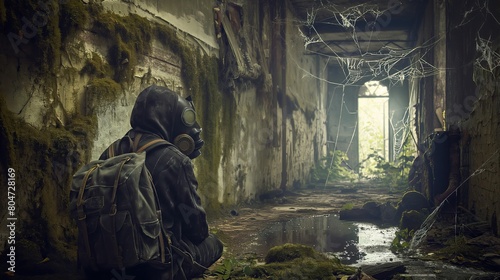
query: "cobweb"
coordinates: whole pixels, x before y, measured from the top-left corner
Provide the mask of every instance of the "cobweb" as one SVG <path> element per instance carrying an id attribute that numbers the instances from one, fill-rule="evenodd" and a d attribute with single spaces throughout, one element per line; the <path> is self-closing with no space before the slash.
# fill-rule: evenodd
<path id="1" fill-rule="evenodd" d="M 429 230 L 430 230 L 436 221 L 436 217 L 443 205 L 447 202 L 448 198 L 457 193 L 460 188 L 469 180 L 473 177 L 478 175 L 486 171 L 485 166 L 494 159 L 498 156 L 499 150 L 497 150 L 480 166 L 456 188 L 455 191 L 449 194 L 434 210 L 424 221 L 419 230 L 415 231 L 414 235 L 411 240 L 409 250 L 415 250 L 425 239 Z M 455 223 L 455 227 L 457 226 Z"/>
<path id="2" fill-rule="evenodd" d="M 476 49 L 478 56 L 475 61 L 475 66 L 485 71 L 492 73 L 496 68 L 500 66 L 500 54 L 492 49 L 492 45 L 491 38 L 487 39 L 484 39 L 478 36 L 476 39 Z"/>
<path id="3" fill-rule="evenodd" d="M 438 34 L 414 47 L 405 48 L 401 47 L 397 48 L 386 45 L 377 51 L 369 51 L 370 44 L 377 39 L 378 27 L 372 23 L 391 12 L 389 9 L 382 9 L 375 3 L 366 3 L 349 7 L 334 4 L 326 0 L 319 0 L 317 6 L 307 11 L 307 21 L 298 21 L 298 31 L 302 36 L 305 50 L 309 53 L 326 57 L 328 62 L 336 61 L 346 78 L 341 82 L 334 82 L 318 76 L 303 68 L 295 61 L 296 65 L 304 72 L 304 76 L 309 76 L 339 87 L 359 86 L 360 82 L 376 77 L 380 82 L 384 81 L 390 85 L 401 84 L 405 81 L 418 80 L 422 78 L 434 76 L 444 71 L 434 64 L 432 54 L 437 44 L 447 39 Z M 488 4 L 497 2 L 493 1 L 472 0 L 470 9 L 463 12 L 461 21 L 455 26 L 449 26 L 450 31 L 464 26 L 474 21 L 485 22 L 478 29 L 476 40 L 476 50 L 477 54 L 475 61 L 471 61 L 477 68 L 491 72 L 495 71 L 500 65 L 500 56 L 499 49 L 494 49 L 492 38 L 484 38 L 480 36 L 483 26 L 488 22 L 500 25 L 499 21 L 490 10 Z M 351 40 L 358 50 L 352 52 L 352 57 L 347 57 L 335 50 L 315 27 L 318 19 L 321 13 L 321 24 L 344 29 L 347 35 L 346 39 Z M 425 222 L 421 231 L 416 234 L 413 243 L 419 243 L 434 223 L 437 214 L 441 207 L 442 203 L 431 214 Z M 396 134 L 403 139 L 411 134 L 409 118 L 406 113 L 402 120 L 396 120 L 396 124 L 403 121 L 403 125 L 399 126 L 402 131 Z M 359 30 L 360 23 L 366 23 L 366 30 Z M 314 51 L 309 47 L 315 45 L 323 51 Z M 471 177 L 479 174 L 482 170 L 477 170 Z M 338 126 L 343 125 L 340 117 Z M 337 147 L 337 138 L 333 147 Z M 367 18 L 376 20 L 368 22 Z"/>
<path id="4" fill-rule="evenodd" d="M 374 77 L 383 77 L 378 81 L 385 81 L 390 84 L 401 83 L 405 80 L 418 79 L 435 75 L 444 70 L 435 66 L 433 61 L 427 58 L 432 56 L 426 56 L 443 38 L 438 35 L 419 45 L 411 48 L 397 48 L 386 45 L 376 52 L 370 52 L 368 48 L 373 40 L 377 39 L 377 33 L 385 27 L 377 26 L 377 22 L 389 19 L 392 11 L 388 8 L 383 10 L 375 3 L 366 3 L 347 7 L 326 1 L 319 1 L 318 6 L 307 11 L 307 20 L 298 22 L 299 26 L 304 27 L 306 34 L 299 27 L 298 29 L 304 41 L 304 49 L 309 52 L 328 57 L 329 60 L 335 59 L 347 78 L 337 85 L 355 85 L 364 80 Z M 352 57 L 346 57 L 334 49 L 314 27 L 321 12 L 321 25 L 329 25 L 343 28 L 349 40 L 356 46 L 357 50 L 352 53 Z M 491 39 L 480 38 L 478 33 L 476 48 L 480 55 L 474 63 L 484 70 L 491 71 L 500 66 L 500 54 L 492 49 Z M 450 28 L 458 28 L 469 23 L 477 17 L 482 17 L 485 23 L 488 17 L 500 25 L 500 21 L 490 12 L 488 1 L 475 0 L 470 10 L 463 13 L 461 22 L 456 26 Z M 313 43 L 329 53 L 314 51 L 310 47 Z M 359 29 L 360 23 L 367 24 L 363 31 Z M 316 76 L 311 73 L 306 73 L 311 76 Z M 364 45 L 359 43 L 363 39 Z M 401 62 L 410 62 L 405 64 Z"/>

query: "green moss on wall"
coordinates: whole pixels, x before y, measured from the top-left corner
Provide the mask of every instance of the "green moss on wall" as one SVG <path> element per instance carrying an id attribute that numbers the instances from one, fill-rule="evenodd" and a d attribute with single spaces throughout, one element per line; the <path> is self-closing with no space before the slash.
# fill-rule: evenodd
<path id="1" fill-rule="evenodd" d="M 103 36 L 111 39 L 112 43 L 108 53 L 108 57 L 109 63 L 115 71 L 113 79 L 117 82 L 133 82 L 134 68 L 138 62 L 137 54 L 144 54 L 150 51 L 152 39 L 154 35 L 153 28 L 150 22 L 146 18 L 133 14 L 126 16 L 121 16 L 108 12 L 105 13 L 101 12 L 95 15 L 96 18 L 93 24 L 94 30 Z"/>
<path id="2" fill-rule="evenodd" d="M 221 129 L 223 132 L 223 160 L 229 158 L 232 148 L 234 145 L 235 121 L 236 117 L 236 105 L 235 100 L 233 95 L 229 93 L 224 93 L 224 95 L 222 98 L 222 118 Z"/>
<path id="3" fill-rule="evenodd" d="M 217 173 L 222 156 L 228 154 L 232 143 L 229 138 L 232 137 L 234 114 L 234 99 L 231 95 L 223 99 L 219 83 L 219 60 L 215 57 L 200 54 L 199 50 L 191 48 L 179 40 L 177 36 L 173 30 L 163 25 L 155 24 L 152 29 L 157 40 L 180 57 L 182 64 L 181 77 L 187 88 L 185 92 L 193 97 L 200 125 L 203 129 L 202 134 L 205 144 L 202 150 L 202 154 L 195 162 L 197 169 L 197 178 L 200 184 L 199 190 L 204 197 L 204 201 L 207 212 L 211 215 L 217 214 L 221 207 L 218 203 L 218 191 L 219 183 Z M 222 123 L 219 119 L 223 116 Z"/>
<path id="4" fill-rule="evenodd" d="M 182 76 L 188 88 L 187 93 L 192 95 L 195 104 L 198 117 L 198 121 L 203 130 L 201 135 L 205 142 L 205 145 L 202 150 L 202 155 L 195 162 L 198 168 L 197 176 L 201 186 L 207 186 L 206 188 L 201 187 L 200 191 L 205 198 L 204 200 L 207 212 L 211 215 L 215 215 L 220 208 L 220 206 L 217 202 L 219 182 L 217 172 L 220 161 L 221 152 L 219 120 L 221 106 L 220 93 L 217 86 L 218 82 L 218 74 L 216 60 L 207 56 L 201 56 L 198 50 L 192 51 L 185 47 L 181 49 L 182 69 Z"/>
<path id="5" fill-rule="evenodd" d="M 182 55 L 181 51 L 183 51 L 185 47 L 177 37 L 174 30 L 173 29 L 161 24 L 155 24 L 153 28 L 154 33 L 157 40 L 165 46 L 169 47 L 172 52 L 178 54 Z"/>
<path id="6" fill-rule="evenodd" d="M 64 41 L 67 37 L 71 35 L 78 30 L 82 29 L 87 24 L 89 17 L 89 12 L 81 0 L 68 0 L 64 2 L 64 4 L 60 5 L 60 13 L 59 27 L 61 31 L 62 40 Z"/>
<path id="7" fill-rule="evenodd" d="M 59 9 L 59 4 L 57 0 L 49 0 L 42 5 L 40 1 L 34 0 L 26 1 L 5 1 L 6 16 L 4 34 L 11 34 L 17 36 L 12 40 L 17 43 L 17 48 L 22 50 L 29 55 L 36 64 L 41 73 L 53 73 L 60 62 L 61 34 L 59 27 L 59 19 L 58 15 Z"/>
<path id="8" fill-rule="evenodd" d="M 86 60 L 85 66 L 78 72 L 82 75 L 87 74 L 98 78 L 102 78 L 109 77 L 113 76 L 113 71 L 111 67 L 107 62 L 103 61 L 100 55 L 94 52 L 93 52 L 91 58 Z"/>
<path id="9" fill-rule="evenodd" d="M 38 243 L 45 253 L 57 253 L 66 258 L 75 260 L 75 248 L 68 248 L 68 239 L 76 237 L 68 216 L 62 215 L 67 207 L 71 176 L 81 164 L 89 160 L 93 141 L 97 126 L 93 118 L 73 115 L 66 127 L 58 128 L 51 127 L 38 129 L 28 124 L 7 110 L 3 98 L 0 97 L 0 142 L 5 155 L 0 162 L 2 166 L 0 172 L 2 178 L 6 178 L 7 168 L 14 168 L 19 187 L 16 191 L 17 202 L 21 205 L 17 208 L 17 215 L 19 222 L 16 240 L 26 239 Z"/>
<path id="10" fill-rule="evenodd" d="M 36 0 L 20 1 L 6 1 L 2 0 L 0 4 L 0 22 L 3 28 L 4 34 L 9 34 L 15 37 L 10 37 L 12 41 L 18 50 L 17 53 L 21 50 L 29 55 L 31 59 L 35 62 L 40 73 L 53 73 L 57 71 L 60 64 L 60 53 L 62 45 L 62 41 L 71 33 L 85 25 L 88 19 L 88 13 L 80 0 L 70 0 L 62 2 L 55 0 L 40 1 Z"/>
<path id="11" fill-rule="evenodd" d="M 222 107 L 221 96 L 217 85 L 218 81 L 217 61 L 214 58 L 206 56 L 201 57 L 197 53 L 197 69 L 199 69 L 198 78 L 199 79 L 197 83 L 200 87 L 197 92 L 193 92 L 197 101 L 200 112 L 202 125 L 207 128 L 204 132 L 204 137 L 206 140 L 208 149 L 206 149 L 206 159 L 208 159 L 213 166 L 218 166 L 221 153 L 220 137 L 219 116 Z"/>
<path id="12" fill-rule="evenodd" d="M 85 93 L 87 100 L 87 109 L 86 111 L 87 115 L 92 115 L 97 112 L 103 112 L 107 108 L 112 105 L 115 100 L 119 97 L 122 91 L 121 87 L 118 83 L 113 80 L 109 78 L 97 78 L 91 80 L 87 86 Z"/>

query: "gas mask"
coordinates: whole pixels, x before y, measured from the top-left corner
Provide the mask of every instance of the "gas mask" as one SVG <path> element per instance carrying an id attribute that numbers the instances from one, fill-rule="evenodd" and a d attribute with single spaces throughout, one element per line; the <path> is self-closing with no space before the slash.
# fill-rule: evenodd
<path id="1" fill-rule="evenodd" d="M 178 95 L 178 102 L 175 113 L 176 119 L 174 126 L 174 134 L 173 144 L 184 154 L 193 159 L 197 157 L 201 154 L 200 150 L 204 143 L 200 136 L 202 129 L 196 121 L 196 114 L 193 102 L 190 96 L 185 99 Z"/>

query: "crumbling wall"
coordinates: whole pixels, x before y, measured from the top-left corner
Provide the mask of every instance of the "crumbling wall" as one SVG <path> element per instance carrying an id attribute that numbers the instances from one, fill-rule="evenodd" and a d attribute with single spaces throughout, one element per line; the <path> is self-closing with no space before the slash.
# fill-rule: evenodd
<path id="1" fill-rule="evenodd" d="M 467 166 L 470 178 L 467 191 L 469 197 L 465 197 L 465 203 L 477 216 L 484 220 L 489 222 L 493 230 L 496 234 L 500 234 L 500 190 L 498 187 L 500 184 L 500 142 L 497 140 L 500 139 L 500 100 L 499 96 L 500 88 L 500 71 L 489 72 L 487 71 L 476 69 L 475 74 L 475 80 L 478 86 L 479 94 L 478 100 L 468 118 L 463 124 L 462 129 L 462 140 L 461 144 L 462 154 L 462 166 Z M 497 45 L 496 51 L 500 50 Z"/>
<path id="2" fill-rule="evenodd" d="M 300 187 L 306 183 L 311 169 L 320 156 L 325 155 L 323 148 L 326 143 L 326 128 L 324 124 L 326 113 L 326 83 L 320 81 L 327 80 L 327 60 L 317 56 L 304 54 L 304 42 L 298 31 L 298 26 L 294 22 L 294 10 L 288 9 L 286 24 L 286 91 L 285 106 L 281 105 L 281 109 L 285 108 L 286 123 L 287 169 L 289 173 L 287 178 L 288 186 Z"/>

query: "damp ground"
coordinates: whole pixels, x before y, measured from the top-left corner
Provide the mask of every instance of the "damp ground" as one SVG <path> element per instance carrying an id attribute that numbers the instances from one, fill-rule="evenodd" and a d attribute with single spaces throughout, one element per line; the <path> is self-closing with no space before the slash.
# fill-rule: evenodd
<path id="1" fill-rule="evenodd" d="M 452 264 L 440 260 L 424 261 L 419 257 L 394 254 L 389 248 L 397 229 L 394 225 L 385 225 L 362 222 L 340 220 L 338 214 L 340 210 L 346 207 L 360 206 L 369 201 L 398 203 L 404 191 L 392 190 L 367 184 L 359 185 L 346 184 L 285 192 L 269 198 L 265 201 L 232 209 L 222 218 L 212 222 L 213 229 L 224 241 L 226 245 L 224 257 L 240 259 L 255 259 L 261 262 L 270 248 L 287 243 L 293 243 L 311 246 L 319 252 L 339 258 L 343 264 L 358 267 L 388 263 L 403 263 L 406 267 L 406 279 L 496 279 L 500 279 L 500 275 L 490 271 L 485 271 Z"/>
<path id="2" fill-rule="evenodd" d="M 370 201 L 398 203 L 404 191 L 389 190 L 386 188 L 367 185 L 335 185 L 326 187 L 320 186 L 310 189 L 303 189 L 286 192 L 266 201 L 243 206 L 233 209 L 222 218 L 212 222 L 212 226 L 225 241 L 227 245 L 227 252 L 234 256 L 253 255 L 261 258 L 270 247 L 286 242 L 299 242 L 313 247 L 322 252 L 334 252 L 343 253 L 345 261 L 353 263 L 361 261 L 370 262 L 371 256 L 365 253 L 378 251 L 389 259 L 397 257 L 386 253 L 385 247 L 389 246 L 394 236 L 395 227 L 376 225 L 370 223 L 341 221 L 337 215 L 342 208 L 360 206 Z M 371 246 L 369 240 L 375 240 L 371 243 L 383 243 Z"/>

